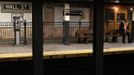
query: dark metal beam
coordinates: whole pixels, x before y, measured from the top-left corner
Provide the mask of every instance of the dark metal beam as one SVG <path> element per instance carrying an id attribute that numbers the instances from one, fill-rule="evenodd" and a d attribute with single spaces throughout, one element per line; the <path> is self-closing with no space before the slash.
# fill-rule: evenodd
<path id="1" fill-rule="evenodd" d="M 70 27 L 69 29 L 70 25 L 70 22 L 68 21 L 64 21 L 64 27 L 63 31 L 64 29 L 63 33 L 64 32 L 63 36 L 64 34 L 63 41 L 65 45 L 69 45 L 70 43 L 70 35 L 69 37 L 70 33 L 69 35 Z"/>
<path id="2" fill-rule="evenodd" d="M 134 26 L 134 21 L 132 21 L 132 27 L 131 38 L 131 42 L 134 42 L 134 28 L 133 30 Z"/>
<path id="3" fill-rule="evenodd" d="M 93 25 L 94 23 L 93 28 L 94 33 L 93 38 L 94 38 L 93 41 L 93 75 L 103 75 L 103 45 L 104 41 L 103 43 L 104 39 L 103 41 L 104 35 L 103 37 L 104 31 L 104 18 L 103 20 L 104 16 L 104 2 L 101 0 L 95 0 L 94 4 L 93 13 L 94 13 L 93 16 L 94 16 L 93 19 Z"/>
<path id="4" fill-rule="evenodd" d="M 33 68 L 34 68 L 33 72 L 34 74 L 32 75 L 43 75 L 43 22 L 42 17 L 43 17 L 42 13 L 42 9 L 43 3 L 39 0 L 33 0 L 32 3 L 32 22 L 33 26 L 32 29 L 33 33 L 32 31 L 33 35 L 33 41 L 32 48 L 33 52 L 32 50 L 33 56 Z"/>
<path id="5" fill-rule="evenodd" d="M 0 0 L 2 2 L 32 2 L 32 0 Z"/>

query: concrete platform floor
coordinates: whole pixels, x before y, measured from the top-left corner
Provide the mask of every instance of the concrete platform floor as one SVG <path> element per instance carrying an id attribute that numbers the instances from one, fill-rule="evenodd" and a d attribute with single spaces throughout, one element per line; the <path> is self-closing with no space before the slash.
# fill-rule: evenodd
<path id="1" fill-rule="evenodd" d="M 61 43 L 47 43 L 42 46 L 44 46 L 43 49 L 44 47 L 43 51 L 44 49 L 43 55 L 46 56 L 55 56 L 59 55 L 57 56 L 71 55 L 86 54 L 91 54 L 92 52 L 93 44 L 91 43 L 85 44 L 87 43 L 72 43 L 69 45 L 65 45 Z M 32 57 L 32 45 L 21 45 L 17 46 L 9 45 L 0 45 L 0 58 L 15 58 L 28 57 Z M 126 44 L 119 42 L 114 42 L 116 43 L 110 42 L 105 42 L 104 45 L 104 50 L 105 54 L 109 54 L 111 53 L 113 54 L 118 53 L 133 52 L 134 52 L 134 43 L 124 43 Z"/>

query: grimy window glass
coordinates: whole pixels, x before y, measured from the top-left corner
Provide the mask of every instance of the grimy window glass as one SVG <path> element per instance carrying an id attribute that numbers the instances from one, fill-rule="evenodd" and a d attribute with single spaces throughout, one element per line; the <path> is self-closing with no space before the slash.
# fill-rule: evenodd
<path id="1" fill-rule="evenodd" d="M 29 64 L 26 62 L 28 64 L 25 64 L 21 61 L 25 61 L 25 59 L 31 60 L 32 58 L 32 11 L 31 13 L 32 7 L 32 3 L 30 2 L 16 2 L 11 0 L 11 1 L 7 2 L 9 1 L 3 2 L 5 1 L 0 1 L 0 64 L 1 62 L 0 67 L 2 67 L 0 70 L 2 72 L 1 70 L 2 70 L 6 71 L 1 74 L 5 75 L 14 74 L 12 75 L 21 74 L 25 75 L 24 72 L 25 73 L 29 72 L 31 75 L 32 71 L 32 60 Z M 17 71 L 12 71 L 15 69 L 17 69 Z M 24 68 L 28 67 L 27 68 L 27 69 Z M 7 62 L 9 63 L 4 63 Z M 20 63 L 15 63 L 18 62 Z M 23 68 L 23 72 L 22 71 Z M 7 65 L 9 66 L 6 66 Z"/>
<path id="2" fill-rule="evenodd" d="M 128 62 L 129 64 L 133 63 L 133 58 L 131 56 L 132 52 L 134 52 L 134 46 L 133 48 L 134 42 L 133 44 L 134 40 L 134 8 L 133 1 L 131 0 L 104 0 L 108 2 L 107 3 L 105 6 L 105 10 L 104 17 L 108 17 L 107 16 L 111 17 L 111 14 L 107 15 L 107 12 L 109 12 L 109 10 L 112 10 L 113 15 L 113 19 L 112 20 L 106 19 L 104 19 L 104 53 L 106 57 L 105 59 L 106 63 L 104 65 L 108 63 L 109 65 L 110 63 L 112 64 L 111 68 L 110 65 L 109 68 L 111 69 L 104 70 L 104 73 L 108 74 L 112 74 L 113 75 L 118 74 L 122 72 L 123 73 L 129 73 L 123 70 L 131 70 L 130 66 L 128 66 Z M 120 65 L 120 70 L 117 71 L 117 65 Z M 117 64 L 117 60 L 118 60 L 118 64 Z M 112 72 L 109 71 L 113 70 L 112 71 Z M 107 66 L 108 68 L 108 65 L 106 65 Z M 126 67 L 127 65 L 127 69 Z"/>

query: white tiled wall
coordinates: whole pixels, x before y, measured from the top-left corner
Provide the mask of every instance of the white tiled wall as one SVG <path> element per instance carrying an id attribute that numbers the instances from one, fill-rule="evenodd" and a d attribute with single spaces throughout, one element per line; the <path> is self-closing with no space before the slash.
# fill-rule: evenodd
<path id="1" fill-rule="evenodd" d="M 1 13 L 1 4 L 0 6 L 0 22 L 11 22 L 11 13 Z M 32 13 L 25 13 L 23 14 L 24 20 L 25 18 L 27 22 L 32 22 Z"/>
<path id="2" fill-rule="evenodd" d="M 32 22 L 32 13 L 24 13 L 24 19 L 28 22 Z"/>

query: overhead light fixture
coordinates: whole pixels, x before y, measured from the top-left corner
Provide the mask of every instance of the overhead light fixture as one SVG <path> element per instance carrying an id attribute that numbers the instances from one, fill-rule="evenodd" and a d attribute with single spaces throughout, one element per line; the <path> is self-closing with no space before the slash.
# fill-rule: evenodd
<path id="1" fill-rule="evenodd" d="M 113 6 L 114 11 L 117 12 L 119 8 L 115 6 L 114 8 Z"/>
<path id="2" fill-rule="evenodd" d="M 130 11 L 133 11 L 133 8 L 131 6 Z"/>
<path id="3" fill-rule="evenodd" d="M 116 3 L 117 3 L 121 2 L 118 0 L 113 1 Z"/>

